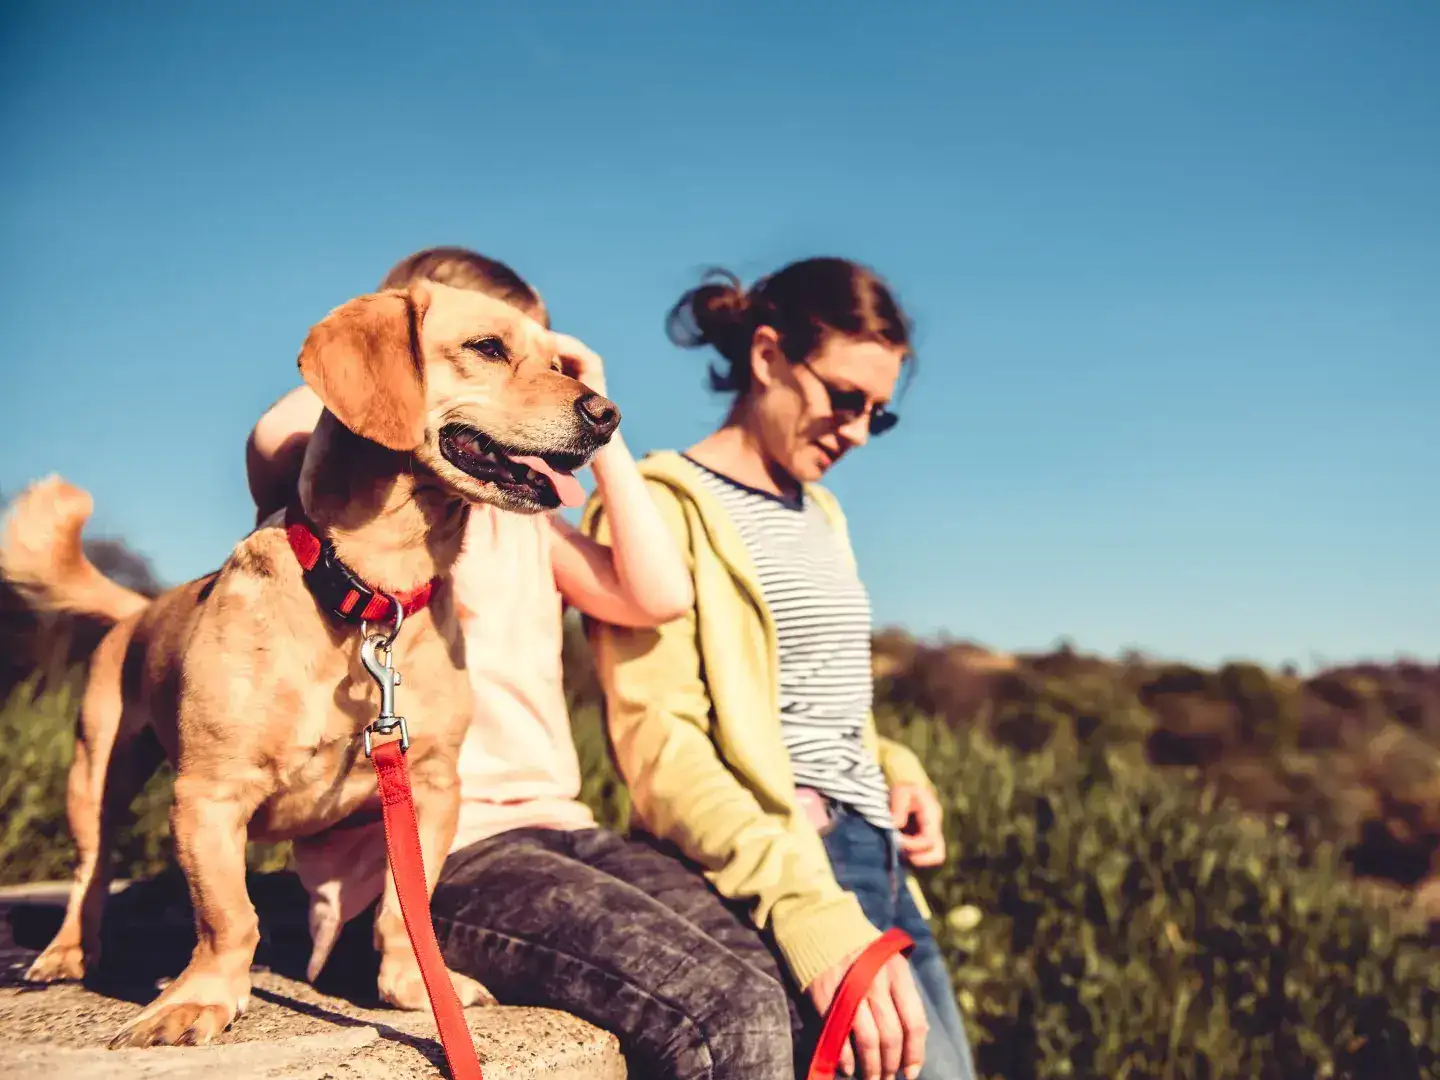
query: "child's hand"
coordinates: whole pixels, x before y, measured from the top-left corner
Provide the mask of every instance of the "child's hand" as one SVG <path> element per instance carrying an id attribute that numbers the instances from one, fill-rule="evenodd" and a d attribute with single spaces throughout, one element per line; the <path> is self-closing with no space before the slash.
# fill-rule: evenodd
<path id="1" fill-rule="evenodd" d="M 552 336 L 565 374 L 580 381 L 597 394 L 606 396 L 605 378 L 602 359 L 574 336 L 553 332 Z"/>

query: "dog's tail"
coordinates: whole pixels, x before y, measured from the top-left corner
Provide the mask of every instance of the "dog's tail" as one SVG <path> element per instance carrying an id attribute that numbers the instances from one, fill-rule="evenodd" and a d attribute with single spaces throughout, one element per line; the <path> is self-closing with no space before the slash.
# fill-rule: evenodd
<path id="1" fill-rule="evenodd" d="M 30 486 L 11 504 L 0 532 L 0 574 L 35 610 L 83 615 L 117 623 L 151 603 L 148 598 L 107 578 L 85 556 L 81 533 L 94 508 L 91 495 L 53 475 Z"/>

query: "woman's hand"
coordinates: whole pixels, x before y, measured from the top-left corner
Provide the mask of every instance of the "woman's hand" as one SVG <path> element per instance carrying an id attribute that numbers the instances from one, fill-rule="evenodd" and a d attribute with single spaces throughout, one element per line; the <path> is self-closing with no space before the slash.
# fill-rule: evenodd
<path id="1" fill-rule="evenodd" d="M 891 958 L 880 970 L 856 1012 L 850 1040 L 841 1053 L 840 1070 L 845 1075 L 856 1075 L 857 1058 L 863 1080 L 884 1080 L 902 1075 L 912 1080 L 919 1072 L 924 1060 L 928 1021 L 907 958 L 898 955 Z M 815 978 L 806 991 L 823 1018 L 829 1008 L 847 971 L 861 953 L 857 952 Z"/>
<path id="2" fill-rule="evenodd" d="M 572 336 L 552 331 L 552 336 L 564 374 L 579 381 L 601 396 L 607 396 L 602 359 L 578 339 Z"/>
<path id="3" fill-rule="evenodd" d="M 898 784 L 891 788 L 891 805 L 892 817 L 899 832 L 901 852 L 909 863 L 918 868 L 934 867 L 943 864 L 946 854 L 946 847 L 943 831 L 943 809 L 934 792 L 927 786 L 915 784 Z"/>

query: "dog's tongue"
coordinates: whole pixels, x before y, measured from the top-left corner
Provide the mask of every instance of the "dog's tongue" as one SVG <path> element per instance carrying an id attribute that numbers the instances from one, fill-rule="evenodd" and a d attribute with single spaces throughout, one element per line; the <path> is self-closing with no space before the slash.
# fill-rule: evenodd
<path id="1" fill-rule="evenodd" d="M 559 472 L 539 457 L 531 456 L 515 456 L 511 460 L 524 465 L 547 477 L 554 487 L 563 506 L 570 507 L 581 505 L 584 501 L 584 492 L 577 479 L 569 473 Z"/>

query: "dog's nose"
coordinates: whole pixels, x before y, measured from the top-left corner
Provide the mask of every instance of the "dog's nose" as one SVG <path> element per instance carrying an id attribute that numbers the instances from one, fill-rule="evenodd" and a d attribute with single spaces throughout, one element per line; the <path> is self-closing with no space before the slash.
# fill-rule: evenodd
<path id="1" fill-rule="evenodd" d="M 576 401 L 576 409 L 587 428 L 595 435 L 602 439 L 608 439 L 616 429 L 620 421 L 620 413 L 617 406 L 608 399 L 592 392 L 580 398 Z"/>

